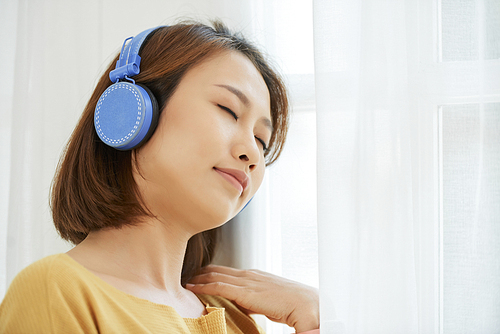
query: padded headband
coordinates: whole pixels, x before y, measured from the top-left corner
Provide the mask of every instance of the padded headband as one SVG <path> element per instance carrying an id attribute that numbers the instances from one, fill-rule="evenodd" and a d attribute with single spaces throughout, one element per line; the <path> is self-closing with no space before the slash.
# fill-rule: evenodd
<path id="1" fill-rule="evenodd" d="M 141 57 L 139 56 L 139 52 L 143 43 L 148 35 L 153 31 L 161 27 L 161 26 L 146 30 L 138 34 L 137 36 L 128 38 L 124 41 L 121 51 L 119 59 L 117 62 L 115 69 L 110 72 L 109 77 L 111 81 L 115 83 L 128 77 L 134 76 L 140 73 L 140 67 Z M 132 42 L 126 44 L 129 39 L 132 39 Z"/>

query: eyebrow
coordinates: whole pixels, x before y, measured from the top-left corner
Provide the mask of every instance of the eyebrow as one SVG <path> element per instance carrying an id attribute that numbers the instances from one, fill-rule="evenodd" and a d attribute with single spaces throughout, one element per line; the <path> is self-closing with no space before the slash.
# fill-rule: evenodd
<path id="1" fill-rule="evenodd" d="M 251 104 L 249 99 L 248 98 L 243 92 L 236 88 L 232 86 L 228 85 L 216 84 L 215 86 L 227 89 L 229 91 L 238 97 L 243 104 L 247 107 L 250 107 Z M 262 117 L 259 121 L 265 125 L 271 132 L 271 134 L 274 130 L 272 123 L 268 118 L 264 117 Z"/>
<path id="2" fill-rule="evenodd" d="M 242 92 L 236 88 L 232 86 L 226 85 L 222 85 L 216 84 L 215 86 L 221 87 L 226 89 L 238 97 L 241 101 L 246 107 L 249 107 L 251 104 L 247 96 Z"/>
<path id="3" fill-rule="evenodd" d="M 264 124 L 270 131 L 272 134 L 274 130 L 274 129 L 271 122 L 268 118 L 264 117 L 260 119 L 260 122 Z"/>

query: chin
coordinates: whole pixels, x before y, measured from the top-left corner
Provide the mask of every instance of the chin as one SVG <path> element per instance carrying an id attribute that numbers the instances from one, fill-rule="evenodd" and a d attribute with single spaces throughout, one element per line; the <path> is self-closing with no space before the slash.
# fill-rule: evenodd
<path id="1" fill-rule="evenodd" d="M 242 197 L 236 198 L 229 198 L 226 196 L 213 196 L 211 201 L 204 200 L 201 206 L 205 214 L 209 215 L 213 217 L 213 221 L 219 221 L 221 225 L 233 218 L 242 210 L 245 205 L 250 199 L 243 199 Z"/>
<path id="2" fill-rule="evenodd" d="M 199 233 L 219 227 L 223 225 L 233 217 L 236 215 L 228 214 L 222 210 L 216 210 L 218 211 L 210 210 L 201 210 L 198 214 L 190 217 L 191 225 L 194 229 L 191 233 L 195 234 Z"/>
<path id="3" fill-rule="evenodd" d="M 191 232 L 197 233 L 219 227 L 223 225 L 236 216 L 250 199 L 250 194 L 244 194 L 242 197 L 230 196 L 225 188 L 219 191 L 213 189 L 209 192 L 191 192 L 184 197 L 186 202 L 191 204 L 183 209 L 183 213 L 187 214 L 184 219 L 190 222 L 190 226 L 195 230 Z"/>

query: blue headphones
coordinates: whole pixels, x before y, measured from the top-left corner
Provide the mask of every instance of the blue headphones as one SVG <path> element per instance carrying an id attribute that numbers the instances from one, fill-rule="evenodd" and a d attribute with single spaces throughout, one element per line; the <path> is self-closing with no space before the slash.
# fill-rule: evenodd
<path id="1" fill-rule="evenodd" d="M 118 150 L 131 150 L 146 142 L 152 135 L 157 125 L 159 115 L 158 104 L 152 92 L 144 85 L 136 84 L 132 77 L 140 73 L 140 65 L 141 59 L 139 52 L 143 43 L 148 35 L 159 27 L 155 27 L 144 31 L 134 37 L 130 37 L 125 40 L 122 47 L 119 59 L 114 70 L 110 72 L 109 77 L 113 84 L 106 89 L 97 102 L 94 114 L 94 125 L 99 138 L 106 144 Z M 127 44 L 129 39 L 133 40 Z"/>

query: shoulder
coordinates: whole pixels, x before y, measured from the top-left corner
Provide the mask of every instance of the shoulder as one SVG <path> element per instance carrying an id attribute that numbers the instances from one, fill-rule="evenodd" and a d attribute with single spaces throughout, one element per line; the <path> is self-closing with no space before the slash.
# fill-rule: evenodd
<path id="1" fill-rule="evenodd" d="M 31 297 L 49 294 L 53 288 L 63 289 L 68 285 L 75 284 L 79 281 L 74 279 L 81 277 L 78 266 L 65 254 L 56 254 L 48 256 L 37 261 L 28 266 L 18 273 L 12 282 L 7 293 L 16 294 L 29 293 Z"/>
<path id="2" fill-rule="evenodd" d="M 33 263 L 18 273 L 10 285 L 4 299 L 0 305 L 0 332 L 8 332 L 13 329 L 22 330 L 27 332 L 53 329 L 60 323 L 59 319 L 75 313 L 79 303 L 75 297 L 82 290 L 77 288 L 83 279 L 79 272 L 79 269 L 66 254 L 56 254 L 44 258 Z"/>
<path id="3" fill-rule="evenodd" d="M 61 267 L 61 263 L 62 254 L 48 256 L 31 264 L 18 273 L 11 283 L 3 303 L 2 305 L 11 298 L 15 296 L 19 296 L 28 295 L 25 297 L 44 297 L 47 292 L 47 285 L 52 281 L 50 277 L 57 267 Z"/>
<path id="4" fill-rule="evenodd" d="M 237 307 L 234 303 L 227 299 L 219 296 L 203 295 L 197 295 L 202 302 L 209 307 L 223 308 L 225 310 L 226 326 L 227 324 L 228 333 L 237 333 L 254 334 L 265 333 L 256 323 L 254 319 L 245 313 Z"/>
<path id="5" fill-rule="evenodd" d="M 32 263 L 19 272 L 12 282 L 13 285 L 20 280 L 29 279 L 34 276 L 39 278 L 40 274 L 45 275 L 54 266 L 59 266 L 63 263 L 65 258 L 65 254 L 53 254 L 55 255 L 50 255 L 43 258 Z"/>

